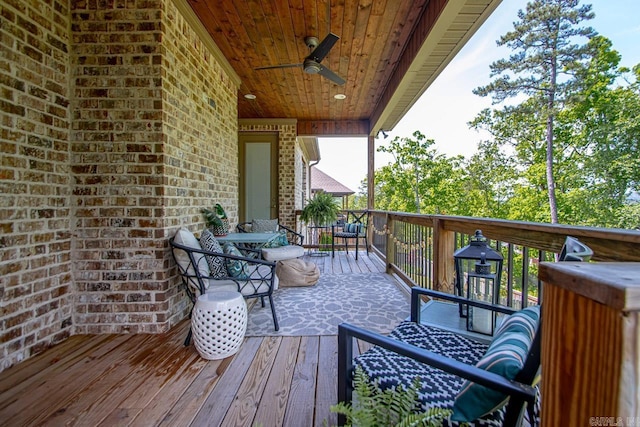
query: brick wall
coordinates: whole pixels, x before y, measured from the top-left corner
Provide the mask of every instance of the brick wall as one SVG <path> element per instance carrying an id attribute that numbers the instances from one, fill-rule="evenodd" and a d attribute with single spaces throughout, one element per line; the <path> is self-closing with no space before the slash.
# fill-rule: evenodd
<path id="1" fill-rule="evenodd" d="M 0 11 L 0 150 L 1 157 L 0 172 L 0 326 L 1 370 L 66 338 L 72 331 L 71 225 L 69 175 L 69 97 L 68 86 L 69 64 L 68 13 L 65 1 L 13 0 L 3 2 Z"/>
<path id="2" fill-rule="evenodd" d="M 117 2 L 76 2 L 77 7 L 72 10 L 74 47 L 76 118 L 72 135 L 72 155 L 77 243 L 75 252 L 77 297 L 75 324 L 77 333 L 164 332 L 187 313 L 188 305 L 175 277 L 166 241 L 181 224 L 197 231 L 204 227 L 200 208 L 218 201 L 228 208 L 232 218 L 237 210 L 237 138 L 235 89 L 170 0 L 147 0 L 134 9 L 123 7 Z"/>
<path id="3" fill-rule="evenodd" d="M 0 10 L 0 150 L 2 154 L 0 220 L 1 371 L 74 333 L 137 332 L 165 331 L 188 313 L 188 304 L 169 254 L 167 240 L 181 224 L 197 232 L 204 227 L 200 209 L 205 205 L 222 202 L 234 222 L 237 218 L 237 131 L 236 88 L 170 0 L 150 0 L 127 2 L 102 2 L 39 0 L 3 0 Z"/>
<path id="4" fill-rule="evenodd" d="M 302 181 L 302 177 L 298 165 L 301 161 L 301 151 L 297 141 L 297 126 L 293 123 L 288 124 L 279 123 L 279 120 L 273 120 L 274 124 L 263 123 L 240 124 L 239 131 L 244 132 L 277 132 L 278 136 L 278 148 L 279 152 L 278 167 L 278 188 L 279 210 L 278 216 L 280 223 L 295 229 L 296 219 L 295 212 L 296 208 L 301 209 L 301 207 L 297 207 L 297 197 L 293 197 Z"/>
<path id="5" fill-rule="evenodd" d="M 198 234 L 205 228 L 201 211 L 203 207 L 211 208 L 217 201 L 224 207 L 232 225 L 238 222 L 238 154 L 237 89 L 194 32 L 177 12 L 170 0 L 165 22 L 166 28 L 162 72 L 166 77 L 163 82 L 165 193 L 165 207 L 164 242 L 173 235 L 179 226 L 186 226 Z M 180 286 L 180 295 L 170 294 L 171 324 L 187 315 L 190 308 Z M 168 249 L 165 253 L 165 263 L 174 264 Z M 178 278 L 173 278 L 172 283 L 176 283 Z M 172 268 L 171 274 L 178 273 Z"/>

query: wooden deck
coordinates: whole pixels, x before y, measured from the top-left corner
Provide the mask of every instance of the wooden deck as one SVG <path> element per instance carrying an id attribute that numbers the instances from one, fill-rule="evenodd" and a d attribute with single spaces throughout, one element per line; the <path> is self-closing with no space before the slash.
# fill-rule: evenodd
<path id="1" fill-rule="evenodd" d="M 337 336 L 322 336 L 246 338 L 237 355 L 218 361 L 207 361 L 199 357 L 193 345 L 185 348 L 182 344 L 189 325 L 186 320 L 164 335 L 121 335 L 75 336 L 35 357 L 0 373 L 0 425 L 13 426 L 47 425 L 110 426 L 157 426 L 309 426 L 336 425 L 336 418 L 329 409 L 337 400 Z M 342 251 L 334 256 L 305 256 L 318 265 L 323 273 L 384 272 L 384 265 L 377 257 L 361 252 L 357 263 L 351 251 L 348 257 Z"/>

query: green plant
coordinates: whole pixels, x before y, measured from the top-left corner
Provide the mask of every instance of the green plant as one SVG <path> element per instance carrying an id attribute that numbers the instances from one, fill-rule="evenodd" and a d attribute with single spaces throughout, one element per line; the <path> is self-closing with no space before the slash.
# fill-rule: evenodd
<path id="1" fill-rule="evenodd" d="M 229 223 L 228 218 L 224 209 L 219 203 L 216 203 L 212 209 L 204 208 L 202 209 L 202 213 L 207 227 L 213 230 L 215 235 L 222 235 L 228 232 Z"/>
<path id="2" fill-rule="evenodd" d="M 376 382 L 371 382 L 360 366 L 357 366 L 354 376 L 354 394 L 355 406 L 341 402 L 331 407 L 330 411 L 347 416 L 346 426 L 356 425 L 362 427 L 415 426 L 436 427 L 441 426 L 444 419 L 451 415 L 451 410 L 436 407 L 423 411 L 418 400 L 419 379 L 415 378 L 411 386 L 407 389 L 401 386 L 390 388 L 382 391 Z"/>
<path id="3" fill-rule="evenodd" d="M 331 194 L 324 192 L 316 192 L 314 197 L 308 200 L 302 211 L 300 218 L 303 222 L 317 226 L 323 226 L 328 225 L 335 221 L 340 210 L 340 208 Z"/>

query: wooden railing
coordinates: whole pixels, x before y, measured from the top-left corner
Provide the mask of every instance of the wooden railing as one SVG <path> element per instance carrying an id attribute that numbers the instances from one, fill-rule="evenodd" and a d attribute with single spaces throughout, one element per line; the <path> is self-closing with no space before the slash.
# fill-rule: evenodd
<path id="1" fill-rule="evenodd" d="M 567 236 L 576 237 L 594 250 L 593 261 L 640 261 L 640 232 L 631 230 L 607 229 L 478 218 L 435 215 L 424 215 L 382 211 L 370 211 L 369 224 L 370 241 L 373 249 L 387 264 L 388 270 L 394 273 L 410 286 L 418 286 L 453 293 L 454 287 L 454 263 L 453 254 L 455 250 L 468 244 L 470 236 L 480 229 L 493 248 L 501 251 L 504 256 L 504 268 L 501 291 L 501 303 L 516 308 L 538 303 L 543 291 L 538 275 L 539 262 L 554 261 Z"/>

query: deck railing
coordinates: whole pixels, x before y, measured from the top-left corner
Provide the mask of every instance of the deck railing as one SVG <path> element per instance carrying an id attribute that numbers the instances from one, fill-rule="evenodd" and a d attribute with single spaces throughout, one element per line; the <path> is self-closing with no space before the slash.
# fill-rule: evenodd
<path id="1" fill-rule="evenodd" d="M 372 249 L 387 263 L 388 270 L 396 274 L 410 286 L 418 286 L 453 293 L 455 275 L 453 254 L 455 250 L 468 244 L 470 236 L 480 229 L 493 248 L 498 250 L 504 255 L 504 268 L 501 284 L 501 303 L 516 308 L 538 303 L 543 291 L 538 275 L 538 264 L 543 261 L 554 261 L 568 235 L 576 237 L 593 249 L 595 261 L 640 261 L 640 231 L 559 225 L 490 219 L 436 215 L 425 215 L 383 211 L 370 211 L 369 230 Z"/>

